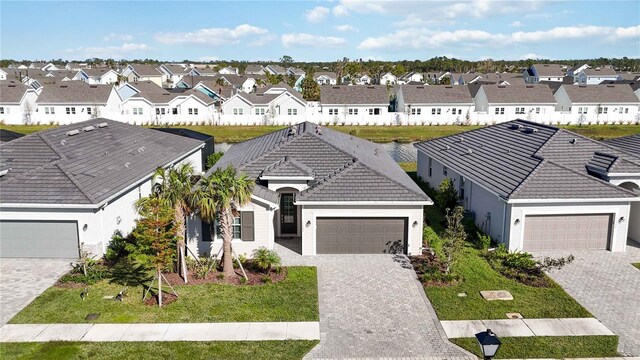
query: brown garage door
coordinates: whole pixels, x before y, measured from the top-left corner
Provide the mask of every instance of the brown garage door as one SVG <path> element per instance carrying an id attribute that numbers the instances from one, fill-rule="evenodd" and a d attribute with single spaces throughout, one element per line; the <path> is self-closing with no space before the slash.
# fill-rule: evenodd
<path id="1" fill-rule="evenodd" d="M 553 250 L 554 249 L 608 249 L 610 240 L 611 214 L 587 214 L 583 215 L 560 215 L 526 216 L 524 234 L 524 242 L 523 247 L 525 251 Z"/>
<path id="2" fill-rule="evenodd" d="M 372 254 L 395 253 L 406 253 L 407 235 L 407 218 L 316 218 L 316 245 L 318 254 Z"/>

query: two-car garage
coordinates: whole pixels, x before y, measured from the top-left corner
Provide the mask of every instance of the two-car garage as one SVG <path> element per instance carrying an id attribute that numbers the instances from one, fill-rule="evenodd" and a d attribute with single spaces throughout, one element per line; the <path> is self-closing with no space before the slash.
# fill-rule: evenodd
<path id="1" fill-rule="evenodd" d="M 523 243 L 523 250 L 528 251 L 561 250 L 605 250 L 610 248 L 611 240 L 612 214 L 573 214 L 563 215 L 529 215 L 525 216 Z"/>
<path id="2" fill-rule="evenodd" d="M 316 254 L 364 254 L 407 253 L 407 234 L 408 218 L 371 218 L 349 217 L 318 217 L 316 221 Z"/>
<path id="3" fill-rule="evenodd" d="M 77 258 L 79 253 L 78 229 L 78 225 L 77 221 L 52 221 L 0 220 L 0 257 L 5 258 L 21 257 L 30 258 Z"/>

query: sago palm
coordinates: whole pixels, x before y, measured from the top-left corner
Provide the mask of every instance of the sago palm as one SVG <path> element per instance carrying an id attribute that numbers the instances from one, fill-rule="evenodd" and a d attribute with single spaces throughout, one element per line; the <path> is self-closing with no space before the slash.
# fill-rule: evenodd
<path id="1" fill-rule="evenodd" d="M 196 197 L 199 211 L 202 219 L 213 224 L 217 217 L 223 242 L 223 272 L 226 279 L 234 277 L 233 263 L 233 259 L 231 251 L 231 243 L 233 236 L 232 226 L 234 217 L 238 214 L 238 208 L 248 203 L 252 193 L 254 182 L 244 174 L 238 173 L 236 169 L 230 165 L 226 169 L 218 168 L 208 176 L 202 179 L 196 191 Z"/>

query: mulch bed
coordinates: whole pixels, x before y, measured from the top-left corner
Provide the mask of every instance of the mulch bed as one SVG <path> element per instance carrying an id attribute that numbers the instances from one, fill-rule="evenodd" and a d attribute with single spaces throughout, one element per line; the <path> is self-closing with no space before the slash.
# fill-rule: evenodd
<path id="1" fill-rule="evenodd" d="M 276 283 L 285 279 L 287 275 L 287 271 L 286 267 L 282 267 L 279 273 L 273 270 L 268 273 L 265 273 L 261 270 L 257 269 L 250 264 L 243 265 L 249 281 L 242 283 L 240 278 L 243 278 L 242 271 L 238 268 L 234 269 L 236 276 L 230 279 L 220 278 L 221 271 L 215 269 L 210 272 L 206 278 L 199 278 L 195 277 L 194 272 L 189 272 L 187 278 L 188 282 L 185 284 L 183 279 L 176 273 L 165 273 L 164 275 L 171 285 L 186 285 L 216 284 L 239 285 L 264 285 L 270 283 Z M 270 279 L 269 281 L 265 281 L 266 278 Z"/>
<path id="2" fill-rule="evenodd" d="M 91 286 L 83 283 L 75 282 L 63 282 L 57 281 L 54 286 L 61 288 L 72 289 L 87 288 Z"/>
<path id="3" fill-rule="evenodd" d="M 162 305 L 164 306 L 170 304 L 178 299 L 175 295 L 171 293 L 167 293 L 163 291 L 162 300 Z M 153 293 L 152 292 L 151 296 L 144 300 L 144 304 L 150 306 L 157 306 L 158 304 L 158 299 L 157 294 Z"/>

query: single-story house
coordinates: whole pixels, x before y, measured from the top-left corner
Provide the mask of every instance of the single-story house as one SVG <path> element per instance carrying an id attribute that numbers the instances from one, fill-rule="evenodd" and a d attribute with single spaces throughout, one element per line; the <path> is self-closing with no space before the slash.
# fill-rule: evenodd
<path id="1" fill-rule="evenodd" d="M 369 125 L 384 123 L 388 117 L 389 99 L 389 95 L 386 86 L 380 85 L 354 86 L 341 85 L 339 86 L 320 86 L 320 93 L 321 114 L 320 119 L 320 123 L 337 124 L 343 123 L 349 125 Z"/>
<path id="2" fill-rule="evenodd" d="M 502 122 L 517 118 L 523 118 L 534 121 L 548 121 L 555 110 L 556 100 L 550 87 L 546 85 L 536 84 L 534 85 L 482 85 L 479 89 L 474 99 L 477 115 L 480 122 L 489 124 L 497 122 Z"/>
<path id="3" fill-rule="evenodd" d="M 454 124 L 471 123 L 471 112 L 473 112 L 474 102 L 468 86 L 464 85 L 460 86 L 443 85 L 439 86 L 425 86 L 401 85 L 397 95 L 397 110 L 406 113 L 409 124 Z"/>
<path id="4" fill-rule="evenodd" d="M 209 172 L 231 165 L 256 181 L 250 203 L 240 207 L 238 216 L 234 220 L 234 237 L 232 245 L 237 254 L 250 254 L 255 249 L 261 247 L 273 249 L 275 242 L 281 242 L 303 255 L 329 254 L 390 253 L 420 254 L 422 249 L 423 206 L 432 204 L 431 200 L 379 145 L 351 135 L 325 128 L 309 122 L 304 122 L 232 146 Z M 188 222 L 188 246 L 196 254 L 217 254 L 223 242 L 216 231 L 216 224 L 209 224 L 195 217 Z"/>
<path id="5" fill-rule="evenodd" d="M 563 123 L 583 124 L 632 123 L 637 121 L 640 105 L 640 101 L 629 84 L 607 84 L 605 85 L 563 85 L 555 92 L 554 96 L 557 102 L 556 110 L 560 112 L 560 117 Z"/>
<path id="6" fill-rule="evenodd" d="M 36 109 L 35 103 L 38 96 L 35 90 L 31 87 L 27 86 L 16 80 L 5 80 L 0 83 L 0 120 L 7 124 L 29 124 Z"/>
<path id="7" fill-rule="evenodd" d="M 202 171 L 201 149 L 205 145 L 200 141 L 106 119 L 99 118 L 30 134 L 0 146 L 0 210 L 2 214 L 0 221 L 0 257 L 78 258 L 80 245 L 92 255 L 102 256 L 116 230 L 128 235 L 134 226 L 137 215 L 133 206 L 138 199 L 151 193 L 152 176 L 157 167 L 169 167 L 182 162 L 190 162 L 198 173 Z"/>
<path id="8" fill-rule="evenodd" d="M 640 240 L 637 223 L 640 219 L 637 206 L 640 196 L 637 190 L 640 185 L 640 156 L 566 130 L 523 120 L 516 120 L 455 135 L 418 143 L 418 175 L 435 188 L 447 177 L 454 182 L 462 205 L 470 212 L 476 224 L 496 242 L 505 244 L 509 250 L 535 251 L 550 250 L 605 249 L 613 251 L 625 251 L 628 238 Z"/>

